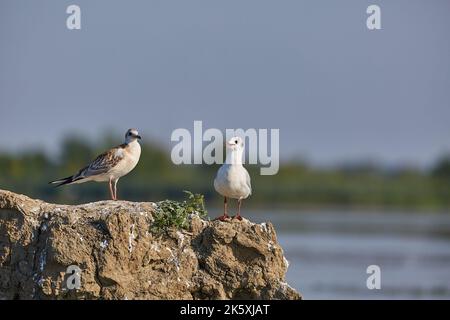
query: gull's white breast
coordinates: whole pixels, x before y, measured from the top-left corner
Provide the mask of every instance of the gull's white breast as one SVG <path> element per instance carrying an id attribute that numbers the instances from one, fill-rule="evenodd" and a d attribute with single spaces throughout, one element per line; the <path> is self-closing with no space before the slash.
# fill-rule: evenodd
<path id="1" fill-rule="evenodd" d="M 134 141 L 124 148 L 118 150 L 117 152 L 122 153 L 121 155 L 117 154 L 117 156 L 121 156 L 122 158 L 107 174 L 114 179 L 117 179 L 124 176 L 134 169 L 139 161 L 141 153 L 141 148 L 138 142 Z"/>
<path id="2" fill-rule="evenodd" d="M 226 197 L 238 199 L 244 199 L 248 197 L 251 193 L 251 188 L 250 179 L 249 175 L 247 171 L 242 165 L 238 164 L 223 164 L 220 168 L 214 181 L 214 186 L 216 191 L 223 196 Z"/>

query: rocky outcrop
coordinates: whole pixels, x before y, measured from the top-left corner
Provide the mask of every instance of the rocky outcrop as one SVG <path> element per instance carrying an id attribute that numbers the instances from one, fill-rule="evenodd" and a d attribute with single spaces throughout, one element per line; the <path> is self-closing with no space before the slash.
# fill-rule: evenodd
<path id="1" fill-rule="evenodd" d="M 271 223 L 255 224 L 247 220 L 226 222 L 201 220 L 196 214 L 190 215 L 189 230 L 174 230 L 160 234 L 150 232 L 156 204 L 119 201 L 105 201 L 74 206 L 51 204 L 6 191 L 0 190 L 0 299 L 299 299 L 300 295 L 283 281 L 288 266 Z"/>

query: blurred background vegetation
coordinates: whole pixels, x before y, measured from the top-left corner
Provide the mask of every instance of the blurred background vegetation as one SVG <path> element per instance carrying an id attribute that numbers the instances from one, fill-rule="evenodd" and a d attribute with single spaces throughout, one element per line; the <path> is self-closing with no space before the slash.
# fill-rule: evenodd
<path id="1" fill-rule="evenodd" d="M 252 178 L 253 192 L 251 200 L 244 202 L 246 207 L 285 208 L 313 208 L 342 207 L 396 209 L 413 209 L 429 211 L 444 211 L 450 209 L 450 155 L 437 160 L 432 168 L 425 170 L 404 167 L 393 169 L 387 169 L 372 163 L 363 163 L 338 166 L 331 168 L 319 168 L 300 161 L 295 161 L 282 163 L 278 174 L 274 176 L 260 176 L 259 167 L 247 165 Z M 71 175 L 91 161 L 100 153 L 122 140 L 120 136 L 107 134 L 99 142 L 89 143 L 87 139 L 76 135 L 67 136 L 62 142 L 59 154 L 52 156 L 40 150 L 28 150 L 20 152 L 0 152 L 0 188 L 24 194 L 51 202 L 64 203 L 80 203 L 105 199 L 109 198 L 107 184 L 93 183 L 55 188 L 47 182 Z M 170 159 L 170 149 L 146 138 L 142 143 L 142 154 L 137 168 L 119 181 L 119 199 L 139 201 L 157 201 L 165 199 L 179 200 L 185 197 L 183 190 L 204 194 L 208 207 L 219 207 L 223 199 L 214 191 L 213 180 L 219 165 L 174 165 Z"/>

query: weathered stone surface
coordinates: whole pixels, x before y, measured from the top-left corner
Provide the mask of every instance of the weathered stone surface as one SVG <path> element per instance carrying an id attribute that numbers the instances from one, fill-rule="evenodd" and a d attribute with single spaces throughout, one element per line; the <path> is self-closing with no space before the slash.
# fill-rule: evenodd
<path id="1" fill-rule="evenodd" d="M 155 204 L 120 201 L 105 201 L 75 206 L 50 204 L 0 189 L 0 299 L 299 299 L 300 295 L 283 281 L 288 266 L 276 238 L 275 230 L 270 223 L 254 224 L 247 220 L 226 222 L 201 220 L 196 214 L 191 217 L 190 230 L 175 230 L 163 235 L 156 235 L 149 231 L 153 221 L 152 214 Z M 67 267 L 76 264 L 81 270 L 81 288 L 70 290 L 70 274 L 66 274 Z"/>

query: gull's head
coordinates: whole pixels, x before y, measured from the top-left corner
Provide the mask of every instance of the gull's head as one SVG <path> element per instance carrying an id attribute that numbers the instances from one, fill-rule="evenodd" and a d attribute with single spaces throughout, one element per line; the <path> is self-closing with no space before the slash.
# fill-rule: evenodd
<path id="1" fill-rule="evenodd" d="M 138 139 L 139 139 L 140 141 L 141 137 L 138 132 L 137 129 L 128 129 L 125 135 L 125 142 L 128 143 L 135 141 Z"/>
<path id="2" fill-rule="evenodd" d="M 233 151 L 242 150 L 244 149 L 244 142 L 242 138 L 237 136 L 232 138 L 226 142 L 226 148 Z"/>

